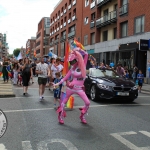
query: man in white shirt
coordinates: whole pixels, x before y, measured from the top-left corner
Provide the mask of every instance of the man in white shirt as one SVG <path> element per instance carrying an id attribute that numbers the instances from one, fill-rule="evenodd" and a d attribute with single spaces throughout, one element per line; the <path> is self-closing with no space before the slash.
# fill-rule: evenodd
<path id="1" fill-rule="evenodd" d="M 50 76 L 50 71 L 48 65 L 49 64 L 44 63 L 44 57 L 41 57 L 40 59 L 40 63 L 37 64 L 36 69 L 36 73 L 38 74 L 38 78 L 39 90 L 40 101 L 42 101 L 42 99 L 44 99 L 43 93 L 44 95 L 45 88 L 47 81 L 47 77 Z"/>

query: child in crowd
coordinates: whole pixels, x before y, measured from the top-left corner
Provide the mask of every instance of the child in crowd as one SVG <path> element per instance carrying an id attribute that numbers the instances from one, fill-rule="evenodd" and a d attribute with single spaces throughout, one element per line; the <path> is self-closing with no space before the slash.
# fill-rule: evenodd
<path id="1" fill-rule="evenodd" d="M 57 101 L 60 102 L 60 96 L 61 92 L 62 84 L 57 87 L 54 87 L 54 107 L 56 110 L 57 106 L 56 105 Z M 55 84 L 60 82 L 62 78 L 60 72 L 57 72 L 56 74 L 55 72 L 56 78 L 54 81 L 54 85 Z"/>
<path id="2" fill-rule="evenodd" d="M 19 68 L 18 74 L 18 78 L 17 85 L 19 82 L 21 86 L 22 84 L 21 85 L 22 82 L 22 78 L 21 74 L 22 74 L 21 70 Z"/>
<path id="3" fill-rule="evenodd" d="M 62 84 L 61 92 L 60 99 L 60 106 L 62 102 L 65 98 L 66 96 L 66 82 L 65 80 Z"/>
<path id="4" fill-rule="evenodd" d="M 139 70 L 139 74 L 137 76 L 138 82 L 139 88 L 138 86 L 139 93 L 141 93 L 141 89 L 143 84 L 144 76 L 145 75 L 143 75 L 141 70 Z"/>

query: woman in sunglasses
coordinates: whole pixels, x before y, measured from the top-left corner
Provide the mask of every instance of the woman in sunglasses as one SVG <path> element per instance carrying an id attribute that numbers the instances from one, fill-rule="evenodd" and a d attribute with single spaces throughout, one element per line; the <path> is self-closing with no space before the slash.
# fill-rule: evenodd
<path id="1" fill-rule="evenodd" d="M 67 85 L 66 93 L 66 97 L 62 102 L 60 106 L 59 106 L 57 110 L 58 114 L 58 119 L 60 124 L 64 124 L 64 120 L 63 120 L 66 115 L 65 110 L 64 112 L 64 107 L 68 100 L 71 95 L 76 94 L 80 96 L 83 101 L 84 101 L 85 105 L 84 107 L 79 109 L 81 112 L 80 118 L 82 123 L 86 124 L 87 123 L 85 118 L 85 114 L 86 114 L 90 104 L 90 102 L 88 98 L 85 93 L 84 88 L 84 82 L 86 75 L 86 66 L 88 58 L 88 53 L 85 51 L 79 48 L 75 48 L 70 54 L 69 56 L 69 60 L 68 60 L 71 66 L 71 68 L 64 78 L 58 83 L 53 85 L 55 86 L 54 87 L 59 85 L 66 81 L 70 78 L 71 78 L 71 81 L 68 81 L 66 87 Z"/>

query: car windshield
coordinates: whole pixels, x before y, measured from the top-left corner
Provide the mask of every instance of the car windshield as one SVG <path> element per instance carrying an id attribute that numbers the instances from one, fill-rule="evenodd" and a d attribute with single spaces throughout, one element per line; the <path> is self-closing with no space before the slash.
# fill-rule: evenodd
<path id="1" fill-rule="evenodd" d="M 115 72 L 112 70 L 104 70 L 96 69 L 92 69 L 91 71 L 91 75 L 97 77 L 114 77 L 115 78 L 120 76 Z"/>

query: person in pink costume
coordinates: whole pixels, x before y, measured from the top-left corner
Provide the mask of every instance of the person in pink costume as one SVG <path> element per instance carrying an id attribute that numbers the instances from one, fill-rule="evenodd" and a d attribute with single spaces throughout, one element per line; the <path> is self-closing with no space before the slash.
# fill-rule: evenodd
<path id="1" fill-rule="evenodd" d="M 64 124 L 64 117 L 66 117 L 66 113 L 64 109 L 64 107 L 68 100 L 71 95 L 75 94 L 79 95 L 82 100 L 84 101 L 85 105 L 84 107 L 78 109 L 82 112 L 81 113 L 80 118 L 82 123 L 86 124 L 87 123 L 85 118 L 85 114 L 86 114 L 88 109 L 89 109 L 90 102 L 88 98 L 85 93 L 84 88 L 84 82 L 86 75 L 86 66 L 88 58 L 88 54 L 86 51 L 82 50 L 79 48 L 75 48 L 69 55 L 69 59 L 68 61 L 70 62 L 71 68 L 66 75 L 59 83 L 55 84 L 54 83 L 54 87 L 59 85 L 66 81 L 71 77 L 71 81 L 68 81 L 66 85 L 67 87 L 66 92 L 66 96 L 65 98 L 60 105 L 57 110 L 58 116 L 58 120 L 60 124 Z"/>

